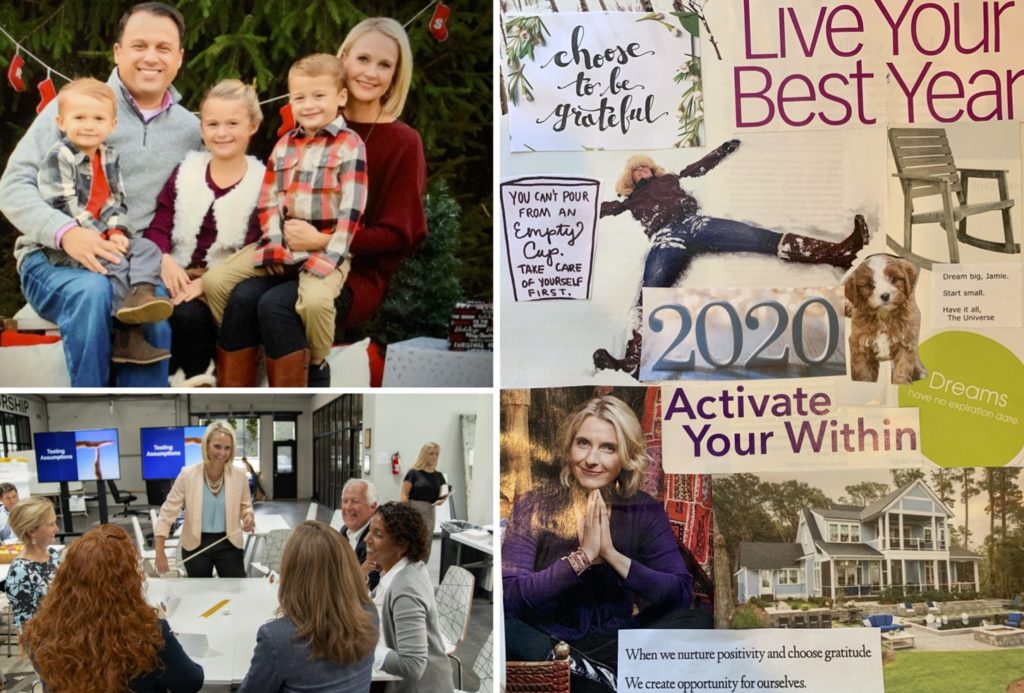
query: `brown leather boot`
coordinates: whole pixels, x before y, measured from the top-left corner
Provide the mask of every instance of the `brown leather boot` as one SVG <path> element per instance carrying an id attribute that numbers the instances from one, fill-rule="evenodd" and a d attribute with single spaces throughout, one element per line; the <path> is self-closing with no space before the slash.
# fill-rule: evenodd
<path id="1" fill-rule="evenodd" d="M 787 261 L 815 264 L 827 264 L 844 269 L 850 269 L 857 253 L 869 242 L 869 232 L 864 216 L 857 214 L 854 220 L 854 228 L 851 234 L 843 240 L 837 243 L 792 233 L 784 233 L 777 249 L 778 257 Z"/>
<path id="2" fill-rule="evenodd" d="M 113 363 L 144 365 L 150 365 L 170 358 L 171 354 L 168 350 L 158 348 L 148 343 L 138 326 L 123 328 L 115 327 L 114 332 L 114 338 L 111 359 Z"/>
<path id="3" fill-rule="evenodd" d="M 618 370 L 631 374 L 634 378 L 638 377 L 642 346 L 642 333 L 638 330 L 634 330 L 626 346 L 625 354 L 622 359 L 614 358 L 606 349 L 597 349 L 592 356 L 595 368 L 599 370 Z"/>
<path id="4" fill-rule="evenodd" d="M 266 356 L 265 360 L 268 379 L 270 387 L 288 387 L 305 388 L 307 384 L 309 353 L 308 349 L 295 351 L 275 359 Z"/>
<path id="5" fill-rule="evenodd" d="M 123 304 L 115 313 L 115 318 L 124 324 L 133 325 L 158 322 L 168 319 L 173 311 L 173 305 L 169 299 L 155 295 L 153 284 L 141 283 L 131 286 Z"/>
<path id="6" fill-rule="evenodd" d="M 257 371 L 259 359 L 260 346 L 249 347 L 233 351 L 224 350 L 218 345 L 216 352 L 216 381 L 218 387 L 257 387 Z"/>

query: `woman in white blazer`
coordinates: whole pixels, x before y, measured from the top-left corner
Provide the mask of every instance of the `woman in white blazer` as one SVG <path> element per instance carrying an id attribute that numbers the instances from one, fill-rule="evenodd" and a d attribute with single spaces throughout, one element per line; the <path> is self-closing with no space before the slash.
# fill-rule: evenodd
<path id="1" fill-rule="evenodd" d="M 164 548 L 175 519 L 184 504 L 185 518 L 180 540 L 185 567 L 189 577 L 211 577 L 215 567 L 219 577 L 245 577 L 242 532 L 252 532 L 255 526 L 251 499 L 245 472 L 232 464 L 236 447 L 235 432 L 225 421 L 214 421 L 207 428 L 202 439 L 203 464 L 182 468 L 160 511 L 154 531 L 156 550 L 156 567 L 161 574 L 169 570 Z M 204 552 L 192 560 L 187 559 L 200 551 Z"/>
<path id="2" fill-rule="evenodd" d="M 427 554 L 427 532 L 422 515 L 408 504 L 391 502 L 381 505 L 371 519 L 369 531 L 365 538 L 368 559 L 381 567 L 381 579 L 374 591 L 374 599 L 381 611 L 380 625 L 382 636 L 375 653 L 374 667 L 402 677 L 402 681 L 389 684 L 387 693 L 415 693 L 421 691 L 436 693 L 453 693 L 452 671 L 439 628 L 434 589 L 423 561 Z"/>

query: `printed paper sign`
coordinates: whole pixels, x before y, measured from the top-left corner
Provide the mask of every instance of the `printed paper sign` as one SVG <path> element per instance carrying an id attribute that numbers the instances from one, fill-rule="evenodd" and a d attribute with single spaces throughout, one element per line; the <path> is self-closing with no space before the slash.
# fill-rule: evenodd
<path id="1" fill-rule="evenodd" d="M 506 19 L 506 85 L 509 91 L 511 151 L 548 151 L 594 149 L 653 149 L 702 145 L 703 107 L 699 51 L 699 23 L 693 15 L 589 12 L 518 16 Z"/>
<path id="2" fill-rule="evenodd" d="M 9 457 L 0 457 L 0 483 L 13 483 L 18 489 L 19 495 L 22 499 L 30 497 L 30 488 L 29 484 L 30 474 L 29 461 L 34 456 L 31 450 L 26 453 L 14 453 Z"/>
<path id="3" fill-rule="evenodd" d="M 666 385 L 662 388 L 663 467 L 667 473 L 737 473 L 778 469 L 811 469 L 840 468 L 852 465 L 863 467 L 917 467 L 921 462 L 918 408 L 838 407 L 833 387 L 796 381 L 793 385 L 765 384 L 756 382 L 688 383 L 684 386 Z"/>
<path id="4" fill-rule="evenodd" d="M 714 631 L 702 630 L 623 630 L 618 633 L 618 691 L 667 690 L 687 692 L 715 690 L 732 692 L 795 689 L 836 693 L 859 693 L 883 690 L 880 633 L 874 628 L 841 628 L 843 629 Z"/>
<path id="5" fill-rule="evenodd" d="M 701 380 L 714 379 L 789 378 L 846 375 L 842 289 L 838 287 L 819 288 L 690 290 L 675 288 L 643 288 L 643 340 L 640 380 Z"/>
<path id="6" fill-rule="evenodd" d="M 586 299 L 590 297 L 599 187 L 599 181 L 583 178 L 537 177 L 510 180 L 501 184 L 501 200 L 506 252 L 516 301 L 547 299 Z"/>
<path id="7" fill-rule="evenodd" d="M 934 299 L 932 319 L 935 327 L 973 328 L 978 327 L 1020 327 L 1022 323 L 1022 276 L 1020 264 L 1006 263 L 974 263 L 957 265 L 939 265 L 934 268 L 932 276 L 932 294 Z"/>

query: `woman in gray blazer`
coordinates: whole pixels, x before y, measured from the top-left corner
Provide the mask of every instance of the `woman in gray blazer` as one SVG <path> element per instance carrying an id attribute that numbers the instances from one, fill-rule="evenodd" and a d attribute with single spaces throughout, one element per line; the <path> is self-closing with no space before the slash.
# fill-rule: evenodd
<path id="1" fill-rule="evenodd" d="M 378 640 L 377 617 L 355 555 L 347 540 L 327 525 L 316 521 L 306 521 L 293 531 L 284 549 L 280 565 L 279 618 L 263 625 L 259 630 L 250 668 L 238 693 L 302 693 L 346 691 L 352 693 L 370 691 L 374 647 Z"/>
<path id="2" fill-rule="evenodd" d="M 381 629 L 383 637 L 375 655 L 375 667 L 402 677 L 402 681 L 390 684 L 387 690 L 391 693 L 414 693 L 420 691 L 435 693 L 453 693 L 452 672 L 439 629 L 434 589 L 423 561 L 427 554 L 427 536 L 424 520 L 418 512 L 407 504 L 390 502 L 379 507 L 371 519 L 369 531 L 365 538 L 368 559 L 381 566 L 381 580 L 374 592 L 374 601 L 381 607 Z"/>

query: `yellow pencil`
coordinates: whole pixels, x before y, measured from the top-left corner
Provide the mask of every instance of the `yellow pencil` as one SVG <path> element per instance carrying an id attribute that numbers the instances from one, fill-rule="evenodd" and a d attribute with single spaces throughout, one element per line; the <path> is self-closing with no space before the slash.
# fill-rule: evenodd
<path id="1" fill-rule="evenodd" d="M 230 600 L 224 599 L 213 606 L 201 615 L 201 617 L 206 618 L 210 616 L 225 605 L 229 603 Z"/>

